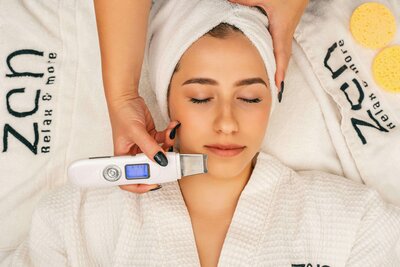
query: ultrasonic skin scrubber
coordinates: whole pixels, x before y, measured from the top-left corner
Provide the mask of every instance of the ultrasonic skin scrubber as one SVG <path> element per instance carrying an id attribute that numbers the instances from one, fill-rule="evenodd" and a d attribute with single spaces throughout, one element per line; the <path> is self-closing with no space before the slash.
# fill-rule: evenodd
<path id="1" fill-rule="evenodd" d="M 152 161 L 144 154 L 140 154 L 133 156 L 101 157 L 90 158 L 76 161 L 71 164 L 68 169 L 68 177 L 72 183 L 80 187 L 100 187 L 133 184 L 157 184 L 175 181 L 185 176 L 207 173 L 207 155 L 203 154 L 181 154 L 173 152 L 167 152 L 168 165 L 163 167 Z"/>

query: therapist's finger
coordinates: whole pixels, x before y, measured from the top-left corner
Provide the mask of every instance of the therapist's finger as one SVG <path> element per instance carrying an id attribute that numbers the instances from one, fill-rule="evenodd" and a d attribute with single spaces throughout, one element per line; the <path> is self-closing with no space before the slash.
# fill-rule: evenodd
<path id="1" fill-rule="evenodd" d="M 136 145 L 135 145 L 131 147 L 128 154 L 131 155 L 136 155 L 142 153 L 143 153 L 141 149 Z"/>
<path id="2" fill-rule="evenodd" d="M 289 29 L 280 29 L 279 27 L 275 27 L 272 24 L 270 29 L 272 37 L 274 50 L 274 54 L 276 62 L 275 82 L 278 90 L 282 90 L 283 84 L 291 55 L 292 47 L 292 40 L 293 32 Z"/>
<path id="3" fill-rule="evenodd" d="M 120 185 L 119 187 L 123 190 L 134 193 L 139 194 L 141 194 L 149 192 L 151 190 L 158 188 L 159 186 L 158 184 L 154 184 L 150 185 L 146 184 L 133 184 L 131 185 Z"/>
<path id="4" fill-rule="evenodd" d="M 181 123 L 177 121 L 176 121 L 169 125 L 169 126 L 165 131 L 165 141 L 162 147 L 165 151 L 166 151 L 171 148 L 172 148 L 175 143 L 177 132 L 181 125 Z"/>
<path id="5" fill-rule="evenodd" d="M 164 131 L 158 132 L 154 129 L 151 129 L 149 135 L 157 142 L 164 142 L 163 146 L 170 147 L 174 142 L 172 137 L 176 136 L 176 131 L 180 124 L 177 120 L 170 123 Z M 148 185 L 146 184 L 133 184 L 131 185 L 122 185 L 119 187 L 123 190 L 138 194 L 140 194 L 159 189 L 159 188 L 163 187 L 157 184 Z M 140 146 L 136 145 L 130 150 L 136 154 L 141 152 Z"/>
<path id="6" fill-rule="evenodd" d="M 291 41 L 293 34 L 292 27 L 288 25 L 292 20 L 291 18 L 287 18 L 286 14 L 282 14 L 281 10 L 278 4 L 278 8 L 276 8 L 276 1 L 269 1 L 261 0 L 257 1 L 253 0 L 228 0 L 231 2 L 249 6 L 257 6 L 263 9 L 268 14 L 269 18 L 269 30 L 272 37 L 274 54 L 276 62 L 276 70 L 274 79 L 278 90 L 281 90 L 282 84 L 284 80 L 290 57 L 291 53 Z"/>
<path id="7" fill-rule="evenodd" d="M 179 123 L 179 121 L 170 121 L 165 130 L 157 132 L 157 131 L 152 132 L 151 134 L 155 140 L 159 143 L 168 143 L 169 141 L 169 134 Z"/>
<path id="8" fill-rule="evenodd" d="M 181 124 L 177 121 L 172 121 L 164 131 L 151 133 L 150 134 L 156 141 L 158 143 L 163 143 L 162 148 L 165 152 L 166 151 L 172 147 L 175 143 L 177 132 Z M 128 154 L 131 155 L 135 155 L 143 152 L 138 145 L 134 144 L 130 149 Z"/>
<path id="9" fill-rule="evenodd" d="M 168 161 L 162 149 L 157 142 L 162 141 L 157 138 L 157 133 L 155 129 L 150 131 L 151 133 L 149 134 L 142 124 L 141 127 L 135 127 L 135 130 L 132 134 L 133 140 L 135 140 L 135 143 L 146 156 L 150 159 L 157 163 L 161 166 L 168 166 Z"/>

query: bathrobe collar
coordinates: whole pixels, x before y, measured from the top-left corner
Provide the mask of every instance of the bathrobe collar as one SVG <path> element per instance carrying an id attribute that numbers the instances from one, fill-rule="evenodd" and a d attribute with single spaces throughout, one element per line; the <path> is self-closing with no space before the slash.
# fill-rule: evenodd
<path id="1" fill-rule="evenodd" d="M 240 197 L 223 245 L 218 266 L 232 266 L 239 262 L 251 263 L 253 254 L 255 254 L 261 237 L 259 233 L 268 225 L 268 218 L 270 206 L 273 201 L 274 193 L 282 175 L 282 166 L 277 160 L 266 154 L 260 152 L 252 174 Z M 167 266 L 200 266 L 194 235 L 189 214 L 182 195 L 178 182 L 163 184 L 162 189 L 131 198 L 138 197 L 144 218 L 149 217 L 156 225 L 156 233 L 159 243 L 160 261 Z M 124 211 L 123 227 L 131 228 L 128 224 L 139 223 L 132 218 L 137 218 L 137 207 L 132 208 L 128 204 Z M 135 255 L 135 251 L 130 251 L 129 239 L 134 239 L 135 233 L 129 233 L 122 231 L 123 235 L 118 242 L 124 249 L 124 255 Z"/>
<path id="2" fill-rule="evenodd" d="M 268 164 L 268 161 L 277 161 L 264 153 L 259 153 L 256 164 L 251 176 L 240 197 L 225 239 L 223 247 L 220 255 L 219 266 L 232 266 L 239 262 L 251 262 L 252 256 L 256 251 L 261 236 L 259 234 L 268 224 L 269 205 L 272 203 L 274 192 L 280 179 L 282 168 L 274 168 L 275 164 Z M 160 241 L 163 248 L 164 259 L 168 266 L 200 266 L 195 240 L 188 210 L 187 209 L 177 181 L 166 185 L 155 194 L 149 194 L 158 224 Z M 169 223 L 172 218 L 173 224 Z M 252 221 L 247 219 L 252 217 Z"/>

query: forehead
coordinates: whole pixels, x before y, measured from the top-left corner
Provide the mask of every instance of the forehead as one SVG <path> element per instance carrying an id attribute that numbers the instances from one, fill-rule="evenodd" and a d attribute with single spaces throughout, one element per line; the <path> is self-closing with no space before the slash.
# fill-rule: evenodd
<path id="1" fill-rule="evenodd" d="M 194 73 L 212 75 L 226 75 L 230 73 L 233 75 L 247 76 L 256 74 L 260 76 L 267 76 L 267 73 L 263 59 L 257 49 L 243 33 L 239 32 L 233 32 L 223 38 L 219 38 L 213 37 L 207 34 L 200 38 L 189 47 L 182 56 L 179 65 L 179 72 L 188 75 L 193 75 Z"/>

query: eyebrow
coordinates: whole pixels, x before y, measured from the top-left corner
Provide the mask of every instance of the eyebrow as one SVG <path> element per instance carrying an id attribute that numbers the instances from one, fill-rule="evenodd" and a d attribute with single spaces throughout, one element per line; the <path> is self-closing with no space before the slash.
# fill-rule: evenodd
<path id="1" fill-rule="evenodd" d="M 207 78 L 193 78 L 184 82 L 182 85 L 192 84 L 211 85 L 218 85 L 218 82 L 215 80 Z M 250 78 L 242 80 L 239 81 L 234 84 L 234 86 L 239 87 L 240 86 L 256 84 L 262 84 L 268 87 L 266 83 L 262 78 L 256 77 L 254 78 Z"/>
<path id="2" fill-rule="evenodd" d="M 258 77 L 254 78 L 251 78 L 242 80 L 235 83 L 235 86 L 240 86 L 247 85 L 258 84 L 262 84 L 266 86 L 267 87 L 268 87 L 265 81 L 262 79 Z"/>

